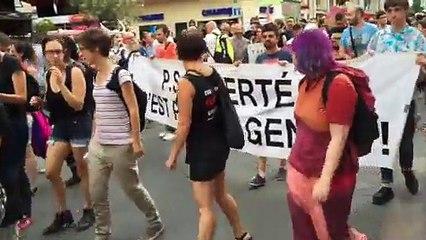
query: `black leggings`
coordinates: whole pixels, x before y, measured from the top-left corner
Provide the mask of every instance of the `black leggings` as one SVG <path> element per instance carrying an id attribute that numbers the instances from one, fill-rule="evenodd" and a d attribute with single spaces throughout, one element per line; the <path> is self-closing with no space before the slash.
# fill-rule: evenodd
<path id="1" fill-rule="evenodd" d="M 67 165 L 70 169 L 76 167 L 76 162 L 74 158 L 72 153 L 70 153 L 65 160 L 66 160 Z"/>
<path id="2" fill-rule="evenodd" d="M 25 172 L 25 165 L 26 149 L 28 141 L 28 127 L 26 118 L 21 119 L 11 119 L 11 129 L 13 129 L 13 133 L 6 137 L 2 142 L 0 158 L 0 181 L 6 191 L 7 198 L 6 211 L 6 215 L 1 225 L 2 227 L 14 224 L 24 215 L 31 216 L 31 207 L 32 199 L 30 186 L 28 178 Z"/>
<path id="3" fill-rule="evenodd" d="M 32 199 L 29 180 L 25 172 L 24 167 L 13 167 L 11 166 L 7 172 L 3 172 L 0 181 L 5 189 L 7 198 L 5 218 L 1 224 L 1 227 L 10 226 L 8 225 L 14 224 L 25 215 L 25 216 L 31 217 L 31 203 Z"/>

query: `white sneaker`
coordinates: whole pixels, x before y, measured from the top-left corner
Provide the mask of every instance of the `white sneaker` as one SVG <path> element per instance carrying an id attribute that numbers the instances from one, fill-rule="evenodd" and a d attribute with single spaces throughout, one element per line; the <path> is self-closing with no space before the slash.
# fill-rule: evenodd
<path id="1" fill-rule="evenodd" d="M 38 173 L 40 174 L 44 174 L 46 172 L 45 167 L 45 159 L 41 158 L 42 157 L 37 157 L 38 167 Z"/>
<path id="2" fill-rule="evenodd" d="M 163 136 L 163 140 L 168 141 L 172 141 L 176 138 L 176 134 L 172 133 L 166 133 L 164 137 Z"/>
<path id="3" fill-rule="evenodd" d="M 166 136 L 167 132 L 161 132 L 160 134 L 159 132 L 159 137 L 162 138 L 164 138 Z"/>

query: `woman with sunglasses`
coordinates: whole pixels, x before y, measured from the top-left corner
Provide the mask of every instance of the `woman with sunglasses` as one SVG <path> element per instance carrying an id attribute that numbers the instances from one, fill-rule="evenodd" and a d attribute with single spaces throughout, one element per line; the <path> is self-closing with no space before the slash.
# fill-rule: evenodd
<path id="1" fill-rule="evenodd" d="M 71 152 L 76 160 L 77 167 L 81 180 L 80 184 L 85 198 L 85 204 L 82 217 L 77 224 L 77 230 L 82 231 L 87 229 L 94 224 L 94 216 L 89 192 L 87 163 L 84 159 L 91 134 L 91 119 L 85 98 L 87 93 L 86 88 L 86 82 L 82 70 L 74 65 L 66 65 L 64 61 L 64 47 L 61 41 L 56 38 L 49 38 L 44 41 L 43 47 L 45 56 L 50 67 L 46 76 L 46 95 L 47 109 L 50 113 L 50 119 L 52 126 L 52 134 L 48 147 L 46 163 L 46 176 L 52 184 L 59 207 L 54 220 L 43 232 L 44 236 L 59 232 L 69 227 L 73 226 L 74 221 L 71 213 L 67 208 L 65 194 L 65 186 L 61 176 L 61 171 L 64 160 Z"/>

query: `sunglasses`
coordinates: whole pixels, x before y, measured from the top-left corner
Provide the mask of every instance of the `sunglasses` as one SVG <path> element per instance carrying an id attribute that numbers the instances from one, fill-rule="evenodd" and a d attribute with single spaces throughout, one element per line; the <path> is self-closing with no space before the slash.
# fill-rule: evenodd
<path id="1" fill-rule="evenodd" d="M 61 49 L 55 49 L 51 50 L 45 50 L 45 54 L 46 54 L 55 55 L 53 54 L 59 55 L 63 53 L 64 51 Z"/>
<path id="2" fill-rule="evenodd" d="M 265 39 L 268 38 L 275 38 L 275 34 L 264 34 L 262 35 L 264 39 L 265 37 Z"/>

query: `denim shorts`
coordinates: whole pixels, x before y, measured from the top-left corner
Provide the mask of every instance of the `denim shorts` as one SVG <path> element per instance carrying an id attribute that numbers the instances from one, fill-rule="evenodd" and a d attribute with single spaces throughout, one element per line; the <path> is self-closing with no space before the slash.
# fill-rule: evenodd
<path id="1" fill-rule="evenodd" d="M 89 114 L 83 114 L 79 115 L 73 116 L 69 118 L 57 121 L 52 127 L 52 134 L 49 140 L 49 144 L 52 144 L 56 142 L 63 142 L 70 143 L 71 147 L 80 148 L 87 147 L 89 143 L 91 135 L 92 127 L 92 119 Z"/>

